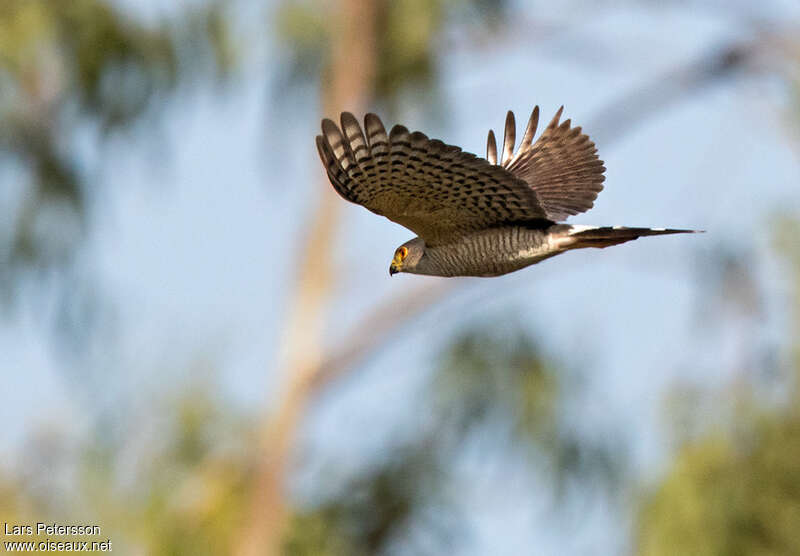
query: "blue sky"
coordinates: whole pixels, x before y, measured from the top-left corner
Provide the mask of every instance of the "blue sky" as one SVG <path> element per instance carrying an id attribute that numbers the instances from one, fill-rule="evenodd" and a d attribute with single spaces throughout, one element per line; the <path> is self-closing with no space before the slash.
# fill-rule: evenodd
<path id="1" fill-rule="evenodd" d="M 57 285 L 23 289 L 21 308 L 0 323 L 0 352 L 8 369 L 0 393 L 0 422 L 11 424 L 0 431 L 0 466 L 14 466 L 23 431 L 53 427 L 77 438 L 88 431 L 86 403 L 145 405 L 165 391 L 184 389 L 210 360 L 217 371 L 208 377 L 230 401 L 252 411 L 271 399 L 282 378 L 276 365 L 283 316 L 303 227 L 323 175 L 313 144 L 321 115 L 310 93 L 280 108 L 266 103 L 278 54 L 271 45 L 246 55 L 242 75 L 227 99 L 205 93 L 177 98 L 163 115 L 161 138 L 156 143 L 116 140 L 104 151 L 89 233 L 75 272 L 86 277 L 115 308 L 106 332 L 89 339 L 85 353 L 69 359 L 51 340 Z M 574 223 L 702 228 L 707 235 L 647 238 L 612 249 L 574 252 L 508 276 L 490 280 L 464 279 L 464 289 L 409 327 L 311 415 L 304 440 L 310 454 L 308 476 L 328 461 L 346 470 L 361 465 L 350 455 L 379 452 L 388 431 L 409 430 L 403 419 L 433 357 L 453 334 L 470 323 L 511 318 L 525 323 L 563 363 L 583 369 L 590 386 L 575 420 L 578 426 L 616 432 L 632 443 L 635 466 L 643 473 L 655 473 L 668 451 L 661 422 L 663 393 L 677 379 L 691 379 L 708 386 L 728 381 L 718 361 L 734 357 L 738 332 L 734 323 L 712 323 L 708 334 L 693 325 L 697 296 L 704 293 L 695 267 L 698 254 L 719 244 L 730 245 L 752 255 L 751 265 L 767 291 L 764 337 L 777 336 L 787 318 L 780 269 L 771 251 L 770 220 L 777 210 L 800 211 L 800 156 L 790 145 L 784 93 L 772 78 L 729 78 L 660 112 L 611 145 L 597 144 L 608 169 L 606 185 L 590 213 L 572 219 Z M 527 25 L 534 15 L 525 11 L 501 41 L 444 52 L 441 59 L 442 116 L 431 120 L 424 111 L 405 105 L 405 125 L 482 155 L 488 128 L 501 128 L 507 108 L 521 120 L 539 103 L 545 120 L 563 103 L 566 116 L 585 126 L 609 103 L 715 44 L 752 33 L 724 10 L 702 10 L 677 2 L 675 8 L 604 8 L 553 40 L 534 40 Z M 487 516 L 476 521 L 476 555 L 503 537 L 509 553 L 536 540 L 540 554 L 615 553 L 625 542 L 624 521 L 604 507 L 593 509 L 564 552 L 563 533 L 530 530 L 548 508 L 519 494 L 518 461 L 503 462 L 504 481 L 490 480 L 478 457 L 467 457 L 456 474 L 467 504 L 478 499 L 487 504 Z M 386 276 L 393 249 L 411 236 L 409 231 L 353 205 L 345 204 L 335 253 L 339 282 L 325 340 L 333 346 L 376 300 L 407 291 L 421 276 Z M 789 1 L 758 4 L 777 25 L 800 21 L 800 6 Z M 575 13 L 552 8 L 542 17 L 567 22 Z M 150 3 L 127 1 L 152 15 Z"/>

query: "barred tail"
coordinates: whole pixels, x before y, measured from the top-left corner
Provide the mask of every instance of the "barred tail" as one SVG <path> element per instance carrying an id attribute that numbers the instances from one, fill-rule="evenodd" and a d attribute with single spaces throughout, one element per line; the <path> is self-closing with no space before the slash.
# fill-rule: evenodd
<path id="1" fill-rule="evenodd" d="M 565 225 L 562 238 L 562 244 L 564 249 L 586 248 L 590 247 L 603 248 L 619 244 L 636 239 L 643 236 L 648 236 L 687 233 L 703 233 L 699 230 L 652 228 L 635 228 L 620 226 L 607 227 L 577 226 Z"/>

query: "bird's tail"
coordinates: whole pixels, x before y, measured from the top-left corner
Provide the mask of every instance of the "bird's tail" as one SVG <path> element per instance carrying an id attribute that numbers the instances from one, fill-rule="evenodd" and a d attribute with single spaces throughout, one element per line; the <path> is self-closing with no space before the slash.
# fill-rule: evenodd
<path id="1" fill-rule="evenodd" d="M 565 225 L 560 238 L 561 248 L 566 249 L 572 249 L 593 247 L 602 248 L 619 244 L 636 239 L 643 236 L 648 236 L 687 233 L 699 233 L 703 231 L 697 230 L 657 228 L 641 228 L 618 226 L 609 226 L 603 227 L 572 225 Z"/>

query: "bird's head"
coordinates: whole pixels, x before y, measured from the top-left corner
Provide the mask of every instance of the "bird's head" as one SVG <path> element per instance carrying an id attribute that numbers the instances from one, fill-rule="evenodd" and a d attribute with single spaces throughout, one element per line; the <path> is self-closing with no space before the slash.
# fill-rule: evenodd
<path id="1" fill-rule="evenodd" d="M 389 274 L 393 275 L 400 272 L 417 273 L 424 273 L 421 264 L 425 255 L 425 243 L 421 238 L 417 237 L 405 243 L 396 249 L 395 253 L 389 268 Z"/>

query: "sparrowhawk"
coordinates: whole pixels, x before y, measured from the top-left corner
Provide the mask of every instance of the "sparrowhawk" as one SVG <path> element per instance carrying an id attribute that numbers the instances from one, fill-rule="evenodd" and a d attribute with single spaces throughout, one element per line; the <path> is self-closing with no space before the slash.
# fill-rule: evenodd
<path id="1" fill-rule="evenodd" d="M 557 222 L 590 209 L 603 186 L 605 168 L 593 142 L 568 120 L 561 123 L 562 106 L 534 144 L 540 109 L 535 106 L 518 150 L 514 153 L 516 120 L 511 110 L 507 114 L 502 152 L 498 153 L 494 133 L 489 130 L 485 159 L 396 124 L 388 135 L 380 119 L 374 113 L 365 115 L 363 131 L 355 117 L 347 112 L 341 113 L 341 129 L 331 119 L 322 120 L 322 134 L 316 137 L 317 148 L 331 184 L 341 196 L 410 229 L 418 236 L 397 248 L 389 269 L 391 275 L 400 272 L 439 276 L 497 276 L 512 272 L 572 249 L 616 245 L 643 236 L 694 232 L 696 230 L 569 225 Z"/>

